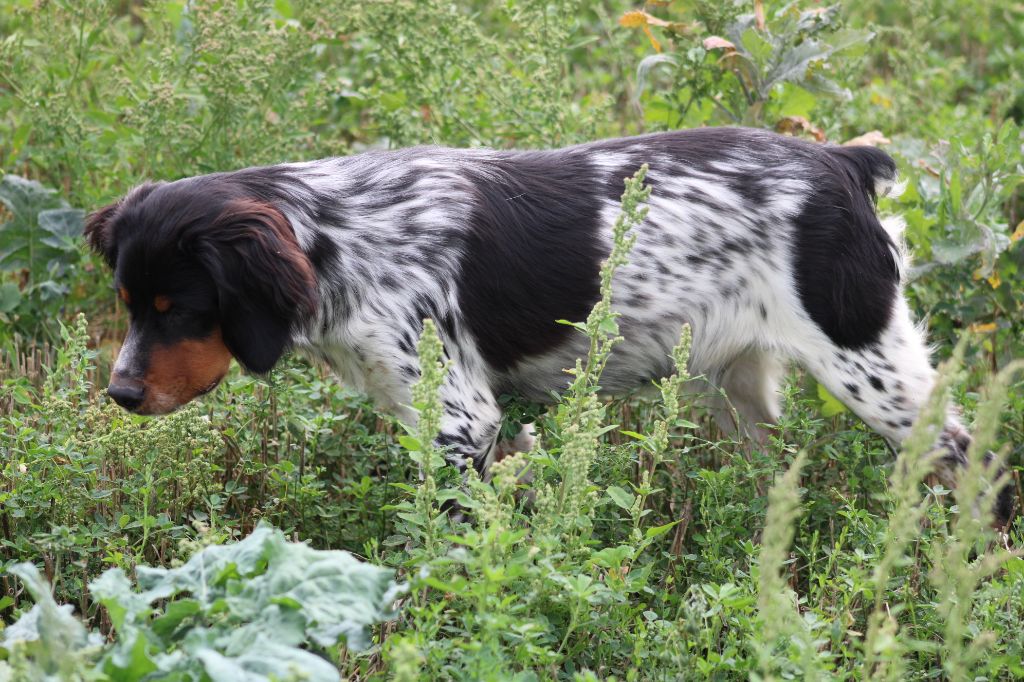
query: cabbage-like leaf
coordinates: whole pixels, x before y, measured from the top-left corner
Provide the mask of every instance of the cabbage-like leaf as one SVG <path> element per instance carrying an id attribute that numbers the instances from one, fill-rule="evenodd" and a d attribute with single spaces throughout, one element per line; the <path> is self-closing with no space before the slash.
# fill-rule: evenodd
<path id="1" fill-rule="evenodd" d="M 156 668 L 153 679 L 160 679 L 160 673 L 174 674 L 184 679 L 243 680 L 257 682 L 293 679 L 338 680 L 336 668 L 315 652 L 318 646 L 328 650 L 343 641 L 350 649 L 362 649 L 370 645 L 369 627 L 392 616 L 392 603 L 404 589 L 394 583 L 392 571 L 359 561 L 346 552 L 316 550 L 300 543 L 288 542 L 281 531 L 261 524 L 250 536 L 235 544 L 206 547 L 183 565 L 173 569 L 138 567 L 138 593 L 121 571 L 113 568 L 90 585 L 91 593 L 107 607 L 119 635 L 104 660 L 104 671 L 116 678 L 134 679 Z"/>
<path id="2" fill-rule="evenodd" d="M 392 571 L 359 561 L 344 551 L 317 551 L 303 544 L 288 542 L 281 531 L 261 524 L 248 538 L 231 545 L 206 547 L 182 566 L 170 569 L 138 568 L 138 589 L 120 568 L 110 569 L 90 584 L 90 592 L 107 610 L 115 630 L 114 642 L 104 647 L 104 638 L 87 631 L 68 606 L 57 606 L 46 583 L 32 564 L 18 564 L 11 569 L 25 584 L 37 604 L 19 620 L 0 633 L 0 682 L 29 679 L 45 682 L 74 682 L 103 679 L 124 682 L 170 680 L 177 682 L 287 682 L 337 682 L 340 674 L 327 655 L 341 642 L 353 650 L 369 646 L 371 625 L 392 617 L 394 600 L 406 589 L 394 582 Z"/>
<path id="3" fill-rule="evenodd" d="M 26 268 L 39 275 L 44 274 L 50 261 L 56 260 L 60 262 L 77 260 L 80 245 L 75 241 L 84 228 L 84 211 L 70 209 L 54 190 L 45 187 L 38 182 L 12 175 L 0 177 L 0 202 L 6 210 L 4 218 L 0 225 L 0 270 L 14 270 Z"/>
<path id="4" fill-rule="evenodd" d="M 16 675 L 41 682 L 78 680 L 82 669 L 87 668 L 100 650 L 103 640 L 99 634 L 87 632 L 84 626 L 73 614 L 71 605 L 58 605 L 52 597 L 49 586 L 32 563 L 21 563 L 10 567 L 9 572 L 18 577 L 35 600 L 35 605 L 16 622 L 0 631 L 0 648 L 5 654 L 6 662 L 0 663 L 0 680 L 14 680 Z"/>

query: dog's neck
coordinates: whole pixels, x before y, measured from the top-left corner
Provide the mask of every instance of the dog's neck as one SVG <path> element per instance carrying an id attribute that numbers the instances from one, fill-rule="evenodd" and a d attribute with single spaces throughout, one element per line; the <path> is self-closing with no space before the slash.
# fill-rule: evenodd
<path id="1" fill-rule="evenodd" d="M 382 319 L 395 320 L 396 326 L 418 327 L 418 322 L 427 317 L 440 321 L 451 316 L 455 305 L 453 283 L 463 251 L 463 230 L 473 203 L 472 186 L 462 173 L 466 160 L 422 148 L 385 153 L 373 152 L 354 156 L 240 171 L 237 178 L 259 196 L 268 197 L 287 218 L 302 249 L 316 272 L 319 302 L 316 315 L 298 322 L 293 331 L 293 346 L 315 360 L 328 363 L 355 387 L 373 392 L 360 377 L 372 361 L 363 345 L 377 334 L 392 334 L 394 329 L 376 329 Z M 491 152 L 470 153 L 470 157 L 482 157 Z M 402 340 L 414 346 L 415 339 Z"/>

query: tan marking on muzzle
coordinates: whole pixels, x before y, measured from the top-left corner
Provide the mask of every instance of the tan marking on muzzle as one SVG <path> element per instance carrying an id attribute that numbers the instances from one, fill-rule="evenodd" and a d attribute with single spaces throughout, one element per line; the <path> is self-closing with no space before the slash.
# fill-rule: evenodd
<path id="1" fill-rule="evenodd" d="M 172 411 L 216 387 L 228 370 L 232 356 L 223 341 L 219 327 L 208 338 L 197 340 L 185 340 L 173 345 L 154 345 L 150 353 L 149 364 L 144 380 L 146 389 L 144 403 L 136 410 L 141 414 L 165 414 Z"/>

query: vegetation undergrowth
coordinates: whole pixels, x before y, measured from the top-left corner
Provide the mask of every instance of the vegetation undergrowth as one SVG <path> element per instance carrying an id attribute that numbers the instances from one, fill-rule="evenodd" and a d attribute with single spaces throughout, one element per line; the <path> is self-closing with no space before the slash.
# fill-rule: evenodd
<path id="1" fill-rule="evenodd" d="M 0 0 L 0 616 L 0 679 L 241 679 L 312 679 L 1011 679 L 1024 676 L 1024 563 L 1019 522 L 1005 539 L 988 530 L 994 471 L 984 467 L 984 453 L 995 450 L 1017 488 L 1024 445 L 1024 385 L 1013 358 L 1024 356 L 1024 252 L 1023 11 L 999 0 L 918 0 L 826 7 L 808 2 L 581 3 L 574 0 L 343 3 L 289 0 L 133 2 Z M 99 394 L 125 323 L 106 274 L 78 240 L 84 214 L 139 181 L 416 143 L 540 147 L 653 130 L 734 123 L 761 126 L 820 141 L 881 143 L 896 158 L 908 189 L 879 210 L 904 216 L 915 262 L 907 292 L 944 361 L 938 388 L 899 457 L 809 379 L 793 373 L 784 391 L 784 417 L 762 444 L 725 437 L 687 393 L 688 328 L 674 351 L 676 373 L 655 383 L 653 398 L 599 399 L 601 369 L 618 336 L 608 281 L 629 251 L 647 191 L 637 177 L 627 187 L 613 253 L 603 270 L 602 299 L 588 319 L 565 321 L 590 339 L 590 353 L 567 374 L 568 393 L 549 411 L 509 401 L 514 420 L 536 420 L 537 446 L 496 463 L 489 481 L 460 481 L 434 446 L 443 355 L 431 322 L 423 329 L 417 427 L 409 432 L 318 368 L 292 357 L 263 381 L 234 371 L 216 393 L 158 421 L 127 415 Z M 976 439 L 956 496 L 929 474 L 937 427 L 950 403 L 962 404 Z M 332 566 L 320 583 L 278 581 L 273 555 Z M 226 568 L 195 583 L 200 557 L 220 557 Z M 343 584 L 351 570 L 372 576 L 378 591 Z M 441 510 L 454 500 L 472 521 L 460 521 Z M 367 563 L 338 559 L 326 550 L 348 550 Z M 265 580 L 275 587 L 236 601 Z"/>

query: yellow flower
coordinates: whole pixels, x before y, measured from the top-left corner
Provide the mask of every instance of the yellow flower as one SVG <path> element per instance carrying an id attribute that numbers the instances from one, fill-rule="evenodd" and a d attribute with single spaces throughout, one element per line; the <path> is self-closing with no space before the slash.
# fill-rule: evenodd
<path id="1" fill-rule="evenodd" d="M 626 11 L 619 19 L 619 24 L 624 27 L 631 28 L 641 28 L 650 40 L 652 45 L 657 52 L 661 52 L 661 45 L 650 30 L 650 26 L 654 26 L 665 27 L 669 26 L 669 22 L 653 16 L 642 10 Z"/>

